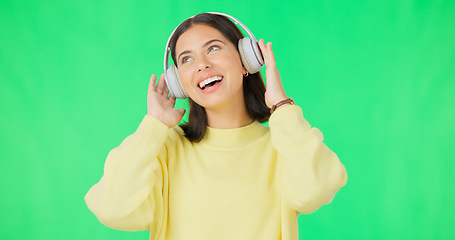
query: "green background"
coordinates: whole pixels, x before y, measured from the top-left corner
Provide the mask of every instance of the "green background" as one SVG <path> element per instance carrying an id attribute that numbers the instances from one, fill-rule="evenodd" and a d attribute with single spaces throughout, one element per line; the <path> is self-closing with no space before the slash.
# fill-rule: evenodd
<path id="1" fill-rule="evenodd" d="M 231 14 L 248 26 L 257 37 L 273 42 L 277 62 L 287 94 L 295 99 L 309 122 L 324 133 L 326 144 L 336 152 L 350 174 L 347 185 L 339 191 L 332 203 L 309 215 L 299 215 L 299 239 L 455 239 L 455 189 L 454 185 L 455 161 L 454 138 L 455 108 L 455 1 L 417 1 L 401 0 L 369 1 L 323 1 L 319 0 L 275 1 L 106 1 L 0 1 L 0 104 L 1 110 L 0 239 L 148 239 L 148 232 L 124 232 L 105 228 L 87 208 L 83 198 L 88 189 L 100 179 L 107 153 L 136 129 L 146 112 L 146 93 L 150 74 L 161 74 L 164 45 L 171 31 L 184 19 L 200 12 L 217 11 Z M 186 101 L 179 101 L 178 106 L 186 106 Z"/>

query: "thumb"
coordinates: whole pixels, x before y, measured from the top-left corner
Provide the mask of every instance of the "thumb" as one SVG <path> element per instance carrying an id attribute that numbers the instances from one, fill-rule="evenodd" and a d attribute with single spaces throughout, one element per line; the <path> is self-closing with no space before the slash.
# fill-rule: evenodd
<path id="1" fill-rule="evenodd" d="M 181 108 L 177 110 L 182 116 L 185 114 L 186 110 L 182 108 Z"/>

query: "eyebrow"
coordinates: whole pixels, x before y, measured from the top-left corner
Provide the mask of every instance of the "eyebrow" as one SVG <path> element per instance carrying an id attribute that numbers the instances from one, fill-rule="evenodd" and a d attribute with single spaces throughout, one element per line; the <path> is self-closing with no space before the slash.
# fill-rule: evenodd
<path id="1" fill-rule="evenodd" d="M 224 42 L 218 39 L 213 39 L 211 40 L 207 41 L 209 42 L 204 43 L 202 47 L 206 47 L 212 43 L 215 42 L 222 42 L 220 43 L 225 44 Z M 177 58 L 177 62 L 179 62 L 180 57 L 185 54 L 187 54 L 191 52 L 190 50 L 186 50 L 182 52 L 182 54 L 181 52 Z"/>

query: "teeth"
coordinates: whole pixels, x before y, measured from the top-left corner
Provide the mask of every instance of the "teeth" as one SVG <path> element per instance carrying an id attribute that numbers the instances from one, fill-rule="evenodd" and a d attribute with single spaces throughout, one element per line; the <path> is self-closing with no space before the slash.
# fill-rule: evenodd
<path id="1" fill-rule="evenodd" d="M 215 81 L 222 80 L 222 77 L 220 76 L 217 76 L 210 78 L 203 81 L 199 83 L 199 87 L 203 89 L 204 89 L 206 85 L 210 84 L 210 83 Z"/>

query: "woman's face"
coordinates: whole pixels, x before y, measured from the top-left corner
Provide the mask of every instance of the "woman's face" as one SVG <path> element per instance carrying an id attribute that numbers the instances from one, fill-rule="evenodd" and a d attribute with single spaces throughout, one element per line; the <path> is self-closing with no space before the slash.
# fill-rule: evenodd
<path id="1" fill-rule="evenodd" d="M 240 101 L 243 101 L 243 75 L 246 71 L 241 62 L 240 56 L 235 46 L 218 30 L 207 25 L 201 24 L 196 24 L 191 27 L 179 37 L 176 43 L 175 53 L 178 69 L 183 86 L 190 97 L 194 101 L 207 109 L 219 109 L 225 107 L 230 104 L 236 104 Z"/>

